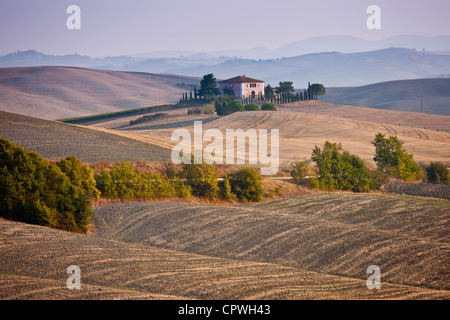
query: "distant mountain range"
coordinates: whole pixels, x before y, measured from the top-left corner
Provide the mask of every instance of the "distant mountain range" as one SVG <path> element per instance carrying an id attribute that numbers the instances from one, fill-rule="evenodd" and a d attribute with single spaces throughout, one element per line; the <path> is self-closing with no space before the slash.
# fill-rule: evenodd
<path id="1" fill-rule="evenodd" d="M 329 36 L 312 38 L 291 43 L 276 49 L 256 48 L 249 50 L 233 50 L 205 53 L 186 51 L 165 51 L 145 53 L 139 55 L 96 58 L 76 54 L 60 56 L 48 55 L 32 50 L 15 52 L 0 57 L 0 67 L 51 66 L 70 66 L 104 70 L 130 71 L 181 75 L 199 77 L 212 72 L 219 79 L 224 79 L 239 75 L 245 75 L 260 79 L 274 86 L 280 81 L 293 81 L 296 88 L 304 88 L 308 81 L 322 83 L 327 87 L 341 87 L 366 85 L 385 81 L 409 79 L 448 77 L 450 73 L 450 36 L 432 37 L 410 36 L 399 36 L 377 41 L 367 41 L 355 37 L 341 36 Z"/>

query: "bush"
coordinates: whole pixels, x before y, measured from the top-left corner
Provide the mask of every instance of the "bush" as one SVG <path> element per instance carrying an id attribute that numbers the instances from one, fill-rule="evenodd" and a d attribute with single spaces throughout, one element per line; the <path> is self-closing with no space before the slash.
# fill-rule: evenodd
<path id="1" fill-rule="evenodd" d="M 261 110 L 266 111 L 277 111 L 277 109 L 275 105 L 270 103 L 266 103 L 261 106 Z"/>
<path id="2" fill-rule="evenodd" d="M 92 215 L 91 206 L 91 199 L 99 195 L 92 177 L 92 171 L 86 166 L 82 166 L 80 161 L 74 157 L 69 157 L 62 160 L 55 165 L 50 163 L 42 158 L 36 152 L 28 152 L 23 148 L 15 145 L 6 139 L 0 138 L 0 216 L 12 220 L 41 225 L 74 232 L 86 232 Z"/>
<path id="3" fill-rule="evenodd" d="M 379 190 L 380 190 L 382 186 L 383 186 L 389 182 L 389 176 L 388 174 L 377 169 L 371 171 L 372 178 L 374 189 Z"/>
<path id="4" fill-rule="evenodd" d="M 298 185 L 303 183 L 305 178 L 307 177 L 309 173 L 309 169 L 307 164 L 304 162 L 298 162 L 298 161 L 293 165 L 293 169 L 290 172 L 291 177 L 293 178 L 293 182 Z"/>
<path id="5" fill-rule="evenodd" d="M 254 103 L 252 103 L 245 105 L 244 108 L 245 111 L 259 111 L 259 107 L 258 105 Z"/>
<path id="6" fill-rule="evenodd" d="M 347 151 L 342 149 L 342 144 L 331 143 L 327 141 L 322 150 L 316 146 L 312 154 L 312 160 L 316 162 L 319 174 L 319 178 L 311 179 L 310 183 L 314 187 L 330 191 L 335 190 L 350 190 L 356 192 L 365 192 L 374 188 L 371 174 L 369 170 L 362 159 L 355 155 L 351 154 Z"/>
<path id="7" fill-rule="evenodd" d="M 386 139 L 384 134 L 378 133 L 372 143 L 375 147 L 375 155 L 374 160 L 378 167 L 378 169 L 392 176 L 406 181 L 413 180 L 417 180 L 423 178 L 423 173 L 419 165 L 413 160 L 413 156 L 405 151 L 402 147 L 403 147 L 404 142 L 400 140 L 395 136 L 390 136 Z"/>
<path id="8" fill-rule="evenodd" d="M 222 182 L 221 180 L 219 183 L 220 194 L 220 198 L 224 200 L 233 200 L 237 197 L 236 196 L 232 191 L 229 179 L 227 175 Z"/>
<path id="9" fill-rule="evenodd" d="M 223 102 L 222 104 L 218 103 L 216 105 L 216 109 L 217 113 L 219 116 L 233 114 L 231 113 L 245 111 L 245 109 L 243 105 L 239 102 L 235 100 L 234 100 L 227 102 Z"/>
<path id="10" fill-rule="evenodd" d="M 191 187 L 193 195 L 201 197 L 205 197 L 211 199 L 216 199 L 219 194 L 219 189 L 215 167 L 207 164 L 202 160 L 202 164 L 186 164 L 183 166 L 182 173 L 186 180 L 186 184 Z"/>
<path id="11" fill-rule="evenodd" d="M 437 162 L 432 162 L 428 165 L 424 166 L 424 168 L 428 182 L 436 184 L 450 184 L 450 174 L 448 169 L 443 163 Z"/>
<path id="12" fill-rule="evenodd" d="M 232 193 L 234 193 L 237 197 L 239 199 L 245 202 L 258 202 L 262 200 L 263 193 L 262 182 L 262 178 L 255 169 L 251 168 L 245 168 L 247 169 L 242 169 L 234 173 L 228 175 Z"/>

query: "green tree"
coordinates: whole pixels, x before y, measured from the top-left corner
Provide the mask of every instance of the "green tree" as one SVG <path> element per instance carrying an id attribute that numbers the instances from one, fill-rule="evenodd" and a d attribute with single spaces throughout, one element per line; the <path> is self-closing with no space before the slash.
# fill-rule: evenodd
<path id="1" fill-rule="evenodd" d="M 266 103 L 261 106 L 261 110 L 264 111 L 277 111 L 277 109 L 275 105 L 273 104 Z"/>
<path id="2" fill-rule="evenodd" d="M 390 136 L 387 139 L 384 134 L 378 133 L 372 143 L 375 147 L 375 154 L 374 161 L 376 162 L 378 169 L 389 174 L 390 175 L 407 181 L 420 179 L 422 176 L 422 172 L 420 167 L 413 159 L 412 154 L 407 153 L 403 148 L 404 142 L 400 140 L 395 136 Z"/>
<path id="3" fill-rule="evenodd" d="M 84 175 L 76 176 L 73 181 L 65 175 L 58 165 L 54 165 L 43 159 L 36 152 L 28 152 L 23 148 L 15 145 L 6 139 L 0 138 L 0 216 L 8 219 L 46 226 L 76 232 L 85 232 L 90 222 L 90 218 L 92 214 L 90 206 L 93 195 L 90 191 L 92 180 L 84 181 Z M 77 165 L 81 163 L 75 158 L 71 158 L 74 168 L 66 172 L 89 172 Z"/>
<path id="4" fill-rule="evenodd" d="M 233 99 L 233 100 L 226 102 L 228 101 L 218 102 L 216 104 L 216 111 L 219 116 L 233 114 L 231 113 L 245 111 L 245 107 L 239 102 Z"/>
<path id="5" fill-rule="evenodd" d="M 245 168 L 233 173 L 228 175 L 232 193 L 236 195 L 238 199 L 239 199 L 245 202 L 258 202 L 262 200 L 263 193 L 262 182 L 262 178 L 255 169 L 251 168 Z"/>
<path id="6" fill-rule="evenodd" d="M 310 91 L 312 98 L 317 100 L 318 98 L 318 96 L 322 96 L 326 94 L 326 90 L 324 86 L 323 85 L 318 83 L 315 83 L 310 86 Z"/>
<path id="7" fill-rule="evenodd" d="M 290 174 L 293 179 L 294 183 L 299 185 L 300 184 L 304 183 L 304 179 L 308 176 L 309 172 L 309 168 L 307 164 L 305 162 L 301 162 L 297 161 L 298 162 L 295 162 L 292 169 L 291 168 Z"/>
<path id="8" fill-rule="evenodd" d="M 427 181 L 431 183 L 440 184 L 450 184 L 450 174 L 448 169 L 443 163 L 439 162 L 431 162 L 430 164 L 424 167 L 425 172 L 427 177 Z"/>
<path id="9" fill-rule="evenodd" d="M 202 80 L 200 82 L 199 96 L 204 98 L 209 96 L 213 97 L 219 95 L 219 88 L 218 90 L 216 79 L 213 74 L 208 74 L 203 76 Z"/>
<path id="10" fill-rule="evenodd" d="M 211 199 L 216 199 L 219 194 L 219 187 L 218 183 L 216 170 L 214 165 L 208 165 L 202 160 L 202 164 L 185 164 L 182 169 L 182 174 L 186 180 L 186 184 L 191 187 L 193 195 L 200 197 L 205 197 Z"/>
<path id="11" fill-rule="evenodd" d="M 371 173 L 364 163 L 362 159 L 355 155 L 351 154 L 347 151 L 342 149 L 342 145 L 326 141 L 324 145 L 323 150 L 316 146 L 312 154 L 312 160 L 316 162 L 319 176 L 311 180 L 311 184 L 316 187 L 326 190 L 350 190 L 356 192 L 363 192 L 368 191 L 374 188 Z"/>
<path id="12" fill-rule="evenodd" d="M 221 199 L 226 200 L 233 200 L 237 197 L 236 196 L 232 191 L 229 178 L 227 175 L 223 180 L 219 182 L 220 194 Z"/>
<path id="13" fill-rule="evenodd" d="M 251 103 L 244 106 L 244 111 L 259 111 L 259 107 L 258 105 L 254 103 Z"/>
<path id="14" fill-rule="evenodd" d="M 285 81 L 283 82 L 279 82 L 279 86 L 277 87 L 276 88 L 276 92 L 280 94 L 286 94 L 290 95 L 295 90 L 293 86 L 293 82 L 289 81 Z"/>
<path id="15" fill-rule="evenodd" d="M 271 87 L 269 83 L 264 89 L 264 94 L 266 99 L 271 99 L 275 97 L 274 88 Z"/>

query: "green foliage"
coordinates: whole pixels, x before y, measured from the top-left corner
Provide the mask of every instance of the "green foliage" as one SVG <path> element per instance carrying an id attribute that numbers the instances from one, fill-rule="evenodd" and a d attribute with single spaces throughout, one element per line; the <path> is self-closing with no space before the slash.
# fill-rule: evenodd
<path id="1" fill-rule="evenodd" d="M 381 171 L 385 172 L 394 177 L 402 179 L 406 181 L 420 179 L 422 176 L 422 172 L 420 167 L 413 159 L 412 154 L 407 153 L 403 148 L 404 142 L 400 140 L 395 136 L 390 136 L 386 139 L 384 134 L 378 133 L 372 143 L 375 147 L 375 155 L 374 160 Z"/>
<path id="2" fill-rule="evenodd" d="M 266 111 L 277 111 L 277 109 L 274 104 L 268 103 L 261 105 L 261 110 Z"/>
<path id="3" fill-rule="evenodd" d="M 251 103 L 244 106 L 244 111 L 259 111 L 259 107 L 258 105 L 254 103 Z"/>
<path id="4" fill-rule="evenodd" d="M 374 188 L 378 190 L 389 181 L 389 176 L 388 174 L 377 169 L 376 170 L 372 170 L 371 172 Z"/>
<path id="5" fill-rule="evenodd" d="M 182 173 L 186 180 L 186 184 L 192 189 L 192 194 L 199 197 L 203 197 L 211 199 L 217 199 L 219 195 L 219 189 L 216 171 L 214 165 L 208 165 L 202 160 L 202 164 L 186 164 L 183 166 Z"/>
<path id="6" fill-rule="evenodd" d="M 309 172 L 309 170 L 308 165 L 304 162 L 297 162 L 299 161 L 295 162 L 291 171 L 290 170 L 290 174 L 293 179 L 294 183 L 299 185 L 300 184 L 304 183 L 304 179 L 308 176 Z"/>
<path id="7" fill-rule="evenodd" d="M 232 191 L 229 179 L 227 175 L 222 182 L 221 180 L 219 183 L 220 194 L 220 198 L 224 200 L 233 200 L 237 197 L 236 196 Z"/>
<path id="8" fill-rule="evenodd" d="M 123 162 L 113 166 L 109 172 L 103 167 L 99 174 L 95 175 L 95 179 L 98 187 L 104 197 L 109 198 L 117 198 L 126 200 L 135 199 L 160 199 L 169 197 L 173 197 L 177 195 L 186 198 L 190 198 L 190 190 L 178 179 L 170 179 L 165 175 L 156 174 L 138 171 L 134 170 L 134 167 L 129 162 Z"/>
<path id="9" fill-rule="evenodd" d="M 266 99 L 271 99 L 275 97 L 274 88 L 271 87 L 269 83 L 264 89 L 264 95 Z"/>
<path id="10" fill-rule="evenodd" d="M 276 87 L 276 92 L 280 94 L 289 94 L 293 92 L 294 92 L 293 82 L 291 81 L 283 81 L 285 82 L 280 81 L 278 87 Z"/>
<path id="11" fill-rule="evenodd" d="M 216 101 L 216 111 L 219 116 L 228 115 L 237 112 L 245 111 L 245 109 L 243 105 L 239 102 L 235 100 L 227 101 L 227 99 L 223 99 L 222 101 Z"/>
<path id="12" fill-rule="evenodd" d="M 200 89 L 198 93 L 200 97 L 217 96 L 219 95 L 219 88 L 218 90 L 216 79 L 213 74 L 208 74 L 203 76 L 202 80 L 200 82 Z"/>
<path id="13" fill-rule="evenodd" d="M 448 169 L 443 163 L 439 162 L 432 162 L 428 165 L 424 166 L 424 168 L 428 182 L 436 184 L 450 184 L 450 174 Z"/>
<path id="14" fill-rule="evenodd" d="M 239 199 L 245 202 L 258 202 L 262 200 L 263 193 L 262 182 L 262 178 L 255 169 L 251 168 L 246 168 L 238 171 L 234 173 L 228 174 L 229 181 L 231 188 L 232 193 L 236 195 L 238 199 Z"/>
<path id="15" fill-rule="evenodd" d="M 86 166 L 82 166 L 80 161 L 74 157 L 69 157 L 60 161 L 56 166 L 43 159 L 36 152 L 27 152 L 24 148 L 17 146 L 5 139 L 0 138 L 0 216 L 8 219 L 46 226 L 74 232 L 85 232 L 90 222 L 90 218 L 92 214 L 90 206 L 92 197 L 98 197 L 98 191 L 92 178 L 92 171 Z"/>
<path id="16" fill-rule="evenodd" d="M 322 150 L 316 146 L 312 154 L 312 160 L 315 161 L 319 172 L 319 177 L 310 180 L 314 187 L 330 191 L 335 190 L 350 190 L 356 192 L 365 192 L 374 188 L 371 173 L 364 163 L 362 159 L 355 155 L 351 154 L 347 151 L 342 149 L 341 144 L 331 143 L 327 141 Z"/>
<path id="17" fill-rule="evenodd" d="M 311 85 L 310 84 L 310 89 L 311 99 L 316 99 L 319 97 L 317 96 L 322 96 L 326 94 L 326 90 L 324 86 L 322 84 L 316 83 Z"/>

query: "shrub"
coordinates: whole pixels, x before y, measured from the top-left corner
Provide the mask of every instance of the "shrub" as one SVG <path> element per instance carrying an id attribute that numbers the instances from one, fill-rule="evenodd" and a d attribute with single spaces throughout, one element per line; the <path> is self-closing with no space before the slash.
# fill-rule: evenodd
<path id="1" fill-rule="evenodd" d="M 294 163 L 293 168 L 290 172 L 291 177 L 293 178 L 293 182 L 298 185 L 303 183 L 305 178 L 306 178 L 309 173 L 309 169 L 307 164 L 304 162 L 298 162 L 298 161 Z"/>
<path id="2" fill-rule="evenodd" d="M 245 111 L 259 111 L 259 107 L 258 105 L 254 103 L 252 103 L 245 105 L 244 108 Z"/>
<path id="3" fill-rule="evenodd" d="M 376 189 L 378 190 L 389 181 L 389 176 L 387 173 L 383 172 L 380 170 L 376 169 L 371 171 L 372 179 L 374 187 L 374 189 Z"/>
<path id="4" fill-rule="evenodd" d="M 395 136 L 390 136 L 386 139 L 384 134 L 378 133 L 372 143 L 375 147 L 375 155 L 374 159 L 380 171 L 385 172 L 394 177 L 407 181 L 421 179 L 423 175 L 421 168 L 413 159 L 413 155 L 408 153 L 402 148 L 404 143 Z"/>
<path id="5" fill-rule="evenodd" d="M 266 111 L 277 111 L 277 109 L 275 105 L 270 103 L 266 103 L 261 106 L 261 110 Z"/>
<path id="6" fill-rule="evenodd" d="M 204 113 L 202 114 L 211 115 L 215 114 L 215 104 L 213 103 L 210 103 L 203 105 L 202 111 Z"/>
<path id="7" fill-rule="evenodd" d="M 232 191 L 229 178 L 227 176 L 223 179 L 224 180 L 219 182 L 220 196 L 221 199 L 226 200 L 233 200 L 237 197 L 236 196 Z"/>
<path id="8" fill-rule="evenodd" d="M 430 164 L 425 166 L 424 168 L 428 182 L 438 184 L 450 184 L 450 174 L 448 169 L 443 163 L 439 162 L 431 162 Z"/>
<path id="9" fill-rule="evenodd" d="M 205 197 L 211 199 L 216 199 L 219 194 L 219 189 L 215 167 L 207 164 L 202 160 L 202 164 L 186 164 L 183 166 L 182 173 L 186 180 L 186 184 L 191 187 L 193 195 L 201 197 Z"/>
<path id="10" fill-rule="evenodd" d="M 245 202 L 257 202 L 261 201 L 263 194 L 262 181 L 261 177 L 255 169 L 251 168 L 246 168 L 238 171 L 234 173 L 228 175 L 232 193 L 234 193 L 237 197 L 239 199 Z"/>
<path id="11" fill-rule="evenodd" d="M 227 101 L 226 99 L 222 101 L 217 101 L 215 105 L 217 113 L 219 116 L 232 114 L 232 113 L 236 112 L 240 112 L 245 110 L 243 105 L 239 102 L 235 100 Z"/>
<path id="12" fill-rule="evenodd" d="M 56 165 L 50 163 L 42 158 L 36 152 L 28 152 L 23 148 L 15 145 L 6 139 L 0 138 L 0 216 L 8 219 L 46 226 L 74 232 L 86 232 L 92 213 L 90 205 L 92 197 L 99 195 L 92 178 L 92 171 L 86 166 L 82 166 L 80 161 L 73 156 L 62 160 Z"/>
<path id="13" fill-rule="evenodd" d="M 312 154 L 312 160 L 316 162 L 319 174 L 319 178 L 311 179 L 310 183 L 314 187 L 330 191 L 335 190 L 350 190 L 356 192 L 365 192 L 374 188 L 371 173 L 364 163 L 362 159 L 355 155 L 351 154 L 347 151 L 342 149 L 342 144 L 331 143 L 327 141 L 322 150 L 316 146 Z"/>

